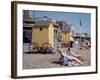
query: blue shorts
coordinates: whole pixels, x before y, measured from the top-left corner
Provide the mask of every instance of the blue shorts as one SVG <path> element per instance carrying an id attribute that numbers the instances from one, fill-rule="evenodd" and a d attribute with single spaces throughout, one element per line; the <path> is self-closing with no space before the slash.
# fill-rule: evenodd
<path id="1" fill-rule="evenodd" d="M 61 64 L 66 65 L 68 65 L 68 58 L 67 57 L 63 57 L 61 60 Z"/>

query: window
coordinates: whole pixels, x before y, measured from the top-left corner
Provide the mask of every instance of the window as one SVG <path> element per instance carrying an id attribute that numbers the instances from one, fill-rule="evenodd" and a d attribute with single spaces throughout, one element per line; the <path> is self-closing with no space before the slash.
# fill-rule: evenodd
<path id="1" fill-rule="evenodd" d="M 42 28 L 40 28 L 40 31 L 42 31 Z"/>

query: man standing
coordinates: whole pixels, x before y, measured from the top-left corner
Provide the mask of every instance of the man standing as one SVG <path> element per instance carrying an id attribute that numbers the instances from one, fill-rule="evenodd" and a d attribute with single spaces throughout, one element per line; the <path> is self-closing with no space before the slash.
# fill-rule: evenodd
<path id="1" fill-rule="evenodd" d="M 71 35 L 70 42 L 70 46 L 72 49 L 73 45 L 73 37 Z"/>

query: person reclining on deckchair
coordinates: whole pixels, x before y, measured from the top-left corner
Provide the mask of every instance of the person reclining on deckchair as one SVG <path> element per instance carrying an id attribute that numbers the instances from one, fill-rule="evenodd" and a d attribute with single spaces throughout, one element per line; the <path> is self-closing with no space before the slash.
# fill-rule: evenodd
<path id="1" fill-rule="evenodd" d="M 81 42 L 80 40 L 80 49 L 88 49 L 89 48 L 87 44 L 85 42 Z"/>
<path id="2" fill-rule="evenodd" d="M 74 61 L 78 63 L 80 65 L 82 65 L 84 63 L 82 62 L 77 58 L 71 55 L 70 56 L 68 52 L 66 53 L 63 52 L 62 49 L 58 49 L 57 51 L 60 55 L 61 56 L 59 60 L 60 63 L 62 60 L 62 62 L 66 62 L 66 64 L 67 66 L 70 60 L 71 62 Z M 64 60 L 65 61 L 63 61 L 63 60 Z"/>
<path id="3" fill-rule="evenodd" d="M 87 61 L 83 56 L 79 55 L 74 52 L 71 51 L 70 48 L 68 48 L 67 53 L 72 56 L 77 58 L 81 61 L 86 62 Z"/>

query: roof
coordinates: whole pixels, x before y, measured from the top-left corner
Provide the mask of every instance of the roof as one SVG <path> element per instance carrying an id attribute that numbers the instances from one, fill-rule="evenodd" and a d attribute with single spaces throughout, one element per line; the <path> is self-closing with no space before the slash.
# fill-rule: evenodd
<path id="1" fill-rule="evenodd" d="M 34 26 L 49 26 L 49 25 L 51 22 L 52 21 L 42 20 L 38 20 L 36 21 Z"/>
<path id="2" fill-rule="evenodd" d="M 60 27 L 63 26 L 64 21 L 56 21 L 56 22 Z"/>
<path id="3" fill-rule="evenodd" d="M 56 21 L 56 22 L 59 26 L 61 30 L 61 32 L 70 32 L 71 30 L 71 25 L 64 21 Z"/>
<path id="4" fill-rule="evenodd" d="M 58 26 L 54 23 L 52 22 L 54 21 L 46 20 L 36 20 L 34 25 L 35 27 L 39 26 L 43 26 L 48 27 L 51 23 L 56 27 Z"/>
<path id="5" fill-rule="evenodd" d="M 71 27 L 65 27 L 65 28 L 60 31 L 62 32 L 70 32 L 71 31 Z"/>

